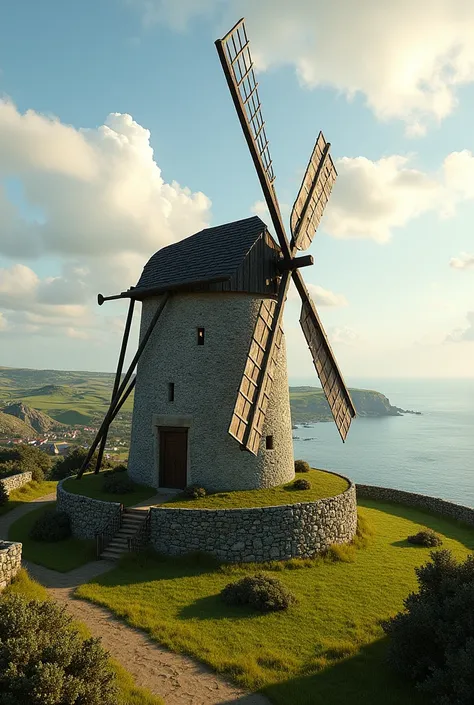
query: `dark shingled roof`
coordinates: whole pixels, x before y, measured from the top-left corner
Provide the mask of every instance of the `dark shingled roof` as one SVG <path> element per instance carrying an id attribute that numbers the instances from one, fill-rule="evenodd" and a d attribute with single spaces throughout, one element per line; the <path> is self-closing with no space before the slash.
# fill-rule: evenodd
<path id="1" fill-rule="evenodd" d="M 241 264 L 249 251 L 267 227 L 257 215 L 250 218 L 203 230 L 181 241 L 163 248 L 153 255 L 144 268 L 136 288 L 133 290 L 166 287 L 190 281 L 208 280 L 214 278 L 231 276 Z"/>

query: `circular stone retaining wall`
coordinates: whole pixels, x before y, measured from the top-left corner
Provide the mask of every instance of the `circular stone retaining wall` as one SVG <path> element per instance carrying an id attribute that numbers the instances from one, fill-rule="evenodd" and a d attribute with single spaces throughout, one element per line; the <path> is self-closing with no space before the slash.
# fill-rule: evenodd
<path id="1" fill-rule="evenodd" d="M 348 480 L 349 488 L 339 495 L 310 502 L 276 506 L 235 509 L 199 509 L 152 507 L 150 511 L 150 540 L 154 549 L 163 554 L 174 555 L 197 551 L 202 551 L 213 555 L 218 559 L 231 562 L 259 562 L 271 560 L 283 560 L 298 557 L 312 557 L 333 545 L 350 542 L 354 537 L 357 525 L 357 511 L 355 485 Z"/>
<path id="2" fill-rule="evenodd" d="M 97 532 L 101 532 L 114 517 L 119 517 L 121 510 L 121 504 L 117 502 L 102 501 L 94 499 L 81 495 L 71 493 L 66 491 L 63 486 L 64 481 L 60 481 L 57 487 L 57 502 L 56 507 L 57 511 L 63 511 L 68 514 L 71 522 L 72 533 L 76 538 L 85 539 L 93 539 Z"/>
<path id="3" fill-rule="evenodd" d="M 357 497 L 363 498 L 374 499 L 380 501 L 392 502 L 416 507 L 446 516 L 474 525 L 474 508 L 463 506 L 443 499 L 396 489 L 360 484 L 356 484 Z"/>

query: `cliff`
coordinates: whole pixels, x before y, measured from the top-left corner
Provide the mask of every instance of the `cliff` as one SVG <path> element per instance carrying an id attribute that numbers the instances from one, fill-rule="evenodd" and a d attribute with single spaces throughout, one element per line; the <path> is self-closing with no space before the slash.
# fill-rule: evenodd
<path id="1" fill-rule="evenodd" d="M 290 387 L 290 404 L 293 423 L 332 421 L 332 415 L 322 389 L 310 387 Z M 372 390 L 350 389 L 350 393 L 359 417 L 367 417 L 400 416 L 406 413 L 419 414 L 419 412 L 409 411 L 391 405 L 389 400 L 385 395 Z"/>

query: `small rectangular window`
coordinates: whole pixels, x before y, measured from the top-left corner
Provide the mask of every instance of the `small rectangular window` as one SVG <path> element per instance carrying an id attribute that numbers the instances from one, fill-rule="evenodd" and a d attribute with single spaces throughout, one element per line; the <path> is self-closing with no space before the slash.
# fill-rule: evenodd
<path id="1" fill-rule="evenodd" d="M 203 327 L 199 327 L 198 329 L 197 327 L 197 344 L 200 345 L 204 345 L 204 334 L 205 330 Z"/>
<path id="2" fill-rule="evenodd" d="M 168 401 L 170 402 L 174 402 L 175 386 L 176 385 L 172 382 L 171 381 L 168 385 Z"/>
<path id="3" fill-rule="evenodd" d="M 266 438 L 266 449 L 269 450 L 274 450 L 273 435 L 267 435 Z"/>

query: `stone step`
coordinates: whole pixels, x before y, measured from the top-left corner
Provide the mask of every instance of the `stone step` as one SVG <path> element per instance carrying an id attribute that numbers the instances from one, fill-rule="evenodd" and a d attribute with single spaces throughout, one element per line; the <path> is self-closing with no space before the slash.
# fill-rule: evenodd
<path id="1" fill-rule="evenodd" d="M 137 531 L 137 527 L 133 527 L 135 526 L 128 527 L 122 526 L 122 528 L 118 530 L 115 536 L 133 536 Z"/>
<path id="2" fill-rule="evenodd" d="M 118 561 L 123 554 L 123 552 L 109 551 L 109 549 L 107 549 L 101 554 L 101 558 L 113 561 Z"/>

